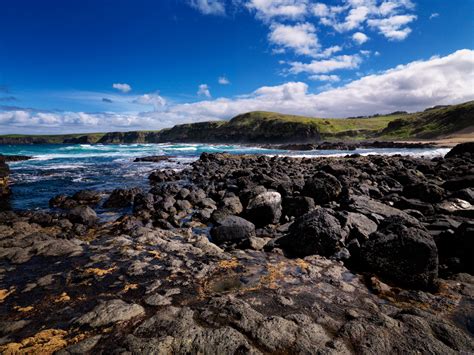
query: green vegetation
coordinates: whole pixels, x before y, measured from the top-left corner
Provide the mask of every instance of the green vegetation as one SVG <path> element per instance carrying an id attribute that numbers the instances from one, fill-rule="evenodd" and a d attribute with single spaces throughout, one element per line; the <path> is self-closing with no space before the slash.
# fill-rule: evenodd
<path id="1" fill-rule="evenodd" d="M 159 131 L 143 131 L 56 135 L 8 135 L 0 136 L 0 144 L 22 144 L 101 143 L 150 143 L 171 142 L 234 143 L 295 143 L 316 142 L 322 140 L 389 140 L 434 139 L 459 132 L 474 131 L 474 100 L 463 104 L 433 108 L 420 112 L 411 114 L 397 113 L 391 115 L 341 119 L 329 118 L 317 118 L 260 111 L 251 112 L 239 115 L 228 121 L 218 121 L 179 125 Z"/>

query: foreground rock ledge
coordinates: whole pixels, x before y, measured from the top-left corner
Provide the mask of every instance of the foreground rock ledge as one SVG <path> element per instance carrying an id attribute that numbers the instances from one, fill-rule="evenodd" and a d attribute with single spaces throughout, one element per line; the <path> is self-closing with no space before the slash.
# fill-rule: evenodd
<path id="1" fill-rule="evenodd" d="M 77 199 L 72 210 L 52 212 L 5 212 L 0 214 L 0 349 L 2 353 L 157 353 L 161 354 L 310 353 L 428 353 L 445 354 L 474 352 L 473 327 L 474 278 L 472 274 L 472 186 L 465 187 L 473 170 L 471 153 L 458 153 L 451 158 L 430 160 L 401 157 L 353 157 L 333 159 L 298 159 L 204 154 L 191 168 L 179 173 L 166 172 L 166 182 L 155 183 L 148 193 L 134 195 L 133 212 L 109 223 L 98 223 L 84 199 Z M 421 190 L 436 184 L 437 200 L 426 201 L 414 195 L 412 185 Z M 452 180 L 464 182 L 456 187 Z"/>

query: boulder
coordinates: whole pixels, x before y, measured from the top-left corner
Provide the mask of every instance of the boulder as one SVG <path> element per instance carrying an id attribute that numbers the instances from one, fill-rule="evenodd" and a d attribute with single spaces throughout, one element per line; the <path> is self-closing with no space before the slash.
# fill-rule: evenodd
<path id="1" fill-rule="evenodd" d="M 316 203 L 321 205 L 336 200 L 342 192 L 342 188 L 341 184 L 336 177 L 330 174 L 322 172 L 319 172 L 310 179 L 306 181 L 303 190 L 303 194 L 306 196 L 312 197 Z"/>
<path id="2" fill-rule="evenodd" d="M 394 216 L 386 219 L 381 223 L 377 231 L 371 235 L 369 240 L 362 245 L 360 256 L 361 260 L 365 267 L 377 274 L 390 280 L 401 286 L 424 289 L 430 287 L 438 274 L 438 252 L 437 247 L 433 239 L 423 226 L 419 223 L 404 218 L 399 216 Z"/>
<path id="3" fill-rule="evenodd" d="M 332 256 L 338 249 L 342 233 L 340 222 L 333 214 L 332 210 L 323 208 L 318 208 L 304 215 L 296 220 L 290 227 L 287 234 L 278 240 L 277 244 L 290 254 L 295 256 L 302 257 L 316 254 L 324 256 Z"/>
<path id="4" fill-rule="evenodd" d="M 466 175 L 458 177 L 445 181 L 443 184 L 443 188 L 450 191 L 455 191 L 468 188 L 474 188 L 474 175 Z"/>
<path id="5" fill-rule="evenodd" d="M 283 215 L 290 217 L 299 217 L 307 213 L 315 208 L 315 204 L 314 199 L 309 197 L 303 196 L 298 196 L 294 197 L 288 197 L 283 199 Z"/>
<path id="6" fill-rule="evenodd" d="M 129 189 L 115 189 L 108 198 L 103 205 L 103 207 L 108 208 L 121 208 L 130 207 L 132 204 L 136 194 L 140 192 L 140 188 L 133 188 Z"/>
<path id="7" fill-rule="evenodd" d="M 255 225 L 252 223 L 240 217 L 236 216 L 228 216 L 218 221 L 217 225 L 212 228 L 210 232 L 212 239 L 216 244 L 229 243 L 241 243 L 246 241 L 255 236 Z"/>
<path id="8" fill-rule="evenodd" d="M 474 142 L 465 142 L 467 143 L 462 143 L 457 145 L 448 152 L 445 156 L 445 158 L 453 158 L 462 156 L 466 154 L 473 155 L 474 155 Z"/>
<path id="9" fill-rule="evenodd" d="M 445 196 L 445 190 L 441 187 L 437 185 L 429 183 L 422 182 L 416 184 L 408 185 L 404 187 L 403 192 L 404 195 L 409 198 L 415 198 L 425 202 L 433 203 L 440 202 Z"/>
<path id="10" fill-rule="evenodd" d="M 97 221 L 97 215 L 95 211 L 91 208 L 87 206 L 78 206 L 74 208 L 68 213 L 68 218 L 70 221 L 74 223 L 78 223 L 86 225 L 92 225 L 96 223 Z"/>
<path id="11" fill-rule="evenodd" d="M 96 328 L 113 324 L 118 322 L 127 321 L 145 314 L 145 311 L 143 307 L 137 304 L 129 304 L 119 299 L 115 299 L 102 303 L 97 306 L 90 312 L 85 314 L 75 321 L 80 325 L 87 325 L 93 328 Z"/>
<path id="12" fill-rule="evenodd" d="M 97 191 L 91 190 L 83 190 L 76 192 L 72 197 L 72 199 L 78 202 L 79 204 L 84 205 L 95 205 L 99 203 L 101 199 L 101 193 Z"/>
<path id="13" fill-rule="evenodd" d="M 280 193 L 276 192 L 272 192 L 268 191 L 258 195 L 254 198 L 249 201 L 245 214 L 247 219 L 254 223 L 257 227 L 261 227 L 265 226 L 269 224 L 274 224 L 279 222 L 282 212 L 282 201 Z"/>
<path id="14" fill-rule="evenodd" d="M 161 155 L 163 156 L 157 156 L 139 157 L 134 159 L 134 162 L 153 162 L 157 163 L 160 162 L 167 161 L 172 157 L 170 156 L 165 156 Z"/>

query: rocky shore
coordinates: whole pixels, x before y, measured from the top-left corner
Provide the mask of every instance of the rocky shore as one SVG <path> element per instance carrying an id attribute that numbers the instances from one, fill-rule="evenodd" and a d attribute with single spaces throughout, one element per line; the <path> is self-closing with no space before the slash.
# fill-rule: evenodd
<path id="1" fill-rule="evenodd" d="M 465 143 L 453 149 L 445 158 L 428 159 L 397 156 L 349 156 L 338 158 L 300 158 L 204 154 L 187 169 L 155 171 L 150 176 L 150 190 L 119 189 L 106 196 L 96 191 L 81 191 L 72 196 L 58 195 L 50 200 L 51 211 L 0 212 L 0 352 L 10 354 L 24 352 L 70 354 L 84 353 L 233 354 L 259 354 L 424 353 L 447 354 L 474 352 L 474 145 Z M 101 222 L 94 209 L 99 205 L 121 215 L 113 222 Z"/>

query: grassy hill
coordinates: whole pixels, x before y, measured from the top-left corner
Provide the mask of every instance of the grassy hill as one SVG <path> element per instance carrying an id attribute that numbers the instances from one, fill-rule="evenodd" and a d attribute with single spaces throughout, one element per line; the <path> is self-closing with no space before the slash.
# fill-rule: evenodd
<path id="1" fill-rule="evenodd" d="M 329 119 L 282 114 L 271 112 L 258 111 L 246 113 L 235 117 L 229 121 L 218 121 L 179 125 L 159 131 L 141 131 L 81 134 L 24 136 L 26 135 L 10 135 L 0 136 L 0 144 L 40 144 L 49 143 L 53 144 L 70 143 L 143 143 L 178 142 L 229 143 L 312 143 L 324 140 L 391 140 L 434 139 L 458 132 L 474 130 L 474 100 L 460 105 L 437 107 L 413 114 L 397 113 L 391 115 L 375 116 L 364 118 Z"/>

